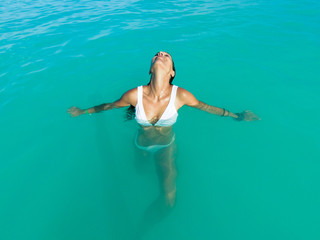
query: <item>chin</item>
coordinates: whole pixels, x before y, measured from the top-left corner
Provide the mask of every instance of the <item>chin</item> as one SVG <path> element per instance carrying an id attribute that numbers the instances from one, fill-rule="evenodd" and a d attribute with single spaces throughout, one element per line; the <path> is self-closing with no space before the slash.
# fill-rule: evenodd
<path id="1" fill-rule="evenodd" d="M 152 68 L 165 68 L 165 67 L 164 63 L 160 61 L 156 61 L 153 65 Z"/>

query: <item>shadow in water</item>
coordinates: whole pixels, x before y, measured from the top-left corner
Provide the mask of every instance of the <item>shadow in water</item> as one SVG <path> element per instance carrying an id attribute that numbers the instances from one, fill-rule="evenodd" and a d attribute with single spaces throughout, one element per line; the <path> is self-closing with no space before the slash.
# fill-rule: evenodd
<path id="1" fill-rule="evenodd" d="M 105 229 L 107 229 L 108 239 L 115 239 L 119 240 L 126 239 L 132 239 L 133 225 L 131 219 L 129 206 L 127 205 L 120 183 L 120 174 L 116 170 L 117 168 L 116 161 L 120 160 L 116 158 L 117 154 L 117 150 L 112 147 L 112 137 L 108 128 L 108 118 L 103 114 L 96 114 L 99 116 L 95 116 L 97 147 L 101 162 L 101 169 L 104 183 L 101 185 L 105 186 L 103 190 L 103 195 L 106 202 L 106 212 L 104 214 L 107 218 Z"/>

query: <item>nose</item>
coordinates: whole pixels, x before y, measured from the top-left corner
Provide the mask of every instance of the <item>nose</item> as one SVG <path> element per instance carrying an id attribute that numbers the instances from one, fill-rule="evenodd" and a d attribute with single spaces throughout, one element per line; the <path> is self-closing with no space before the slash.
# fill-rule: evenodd
<path id="1" fill-rule="evenodd" d="M 162 51 L 159 51 L 158 55 L 163 56 L 164 55 Z"/>

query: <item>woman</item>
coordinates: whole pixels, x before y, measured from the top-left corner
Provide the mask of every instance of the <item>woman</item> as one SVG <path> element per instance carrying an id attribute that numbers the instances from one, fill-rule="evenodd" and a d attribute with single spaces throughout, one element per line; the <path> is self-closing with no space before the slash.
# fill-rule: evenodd
<path id="1" fill-rule="evenodd" d="M 141 127 L 138 132 L 135 141 L 137 148 L 142 154 L 150 153 L 154 156 L 161 185 L 160 188 L 166 204 L 169 208 L 174 206 L 176 194 L 176 184 L 175 186 L 176 171 L 174 162 L 176 149 L 175 140 L 175 135 L 171 127 L 176 121 L 178 115 L 177 112 L 182 106 L 186 105 L 192 107 L 217 115 L 224 117 L 231 117 L 239 121 L 243 120 L 248 121 L 259 120 L 259 117 L 250 111 L 245 111 L 241 113 L 233 113 L 225 109 L 212 106 L 198 100 L 189 91 L 171 84 L 175 74 L 175 68 L 171 55 L 166 52 L 160 51 L 152 58 L 150 70 L 151 79 L 148 85 L 132 89 L 123 94 L 119 100 L 111 103 L 106 103 L 90 108 L 83 110 L 76 107 L 72 107 L 67 111 L 74 117 L 83 114 L 89 114 L 112 109 L 130 106 L 129 110 L 134 110 L 133 105 L 135 108 L 135 118 Z"/>

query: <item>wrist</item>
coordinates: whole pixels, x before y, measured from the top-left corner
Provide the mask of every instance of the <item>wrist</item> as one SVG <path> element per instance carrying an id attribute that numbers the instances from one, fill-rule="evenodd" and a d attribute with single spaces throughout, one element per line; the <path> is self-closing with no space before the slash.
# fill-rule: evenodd
<path id="1" fill-rule="evenodd" d="M 238 117 L 234 118 L 234 120 L 239 121 L 243 121 L 244 119 L 244 113 L 240 112 L 242 113 L 236 113 L 234 114 Z"/>
<path id="2" fill-rule="evenodd" d="M 223 111 L 221 115 L 221 117 L 224 117 L 226 112 L 226 109 L 222 108 L 222 112 Z"/>

